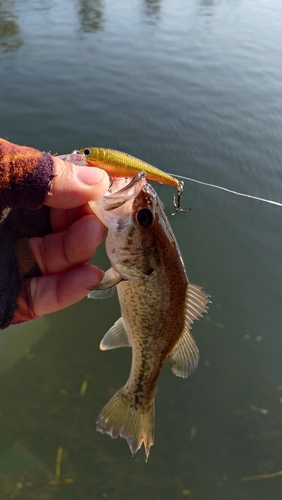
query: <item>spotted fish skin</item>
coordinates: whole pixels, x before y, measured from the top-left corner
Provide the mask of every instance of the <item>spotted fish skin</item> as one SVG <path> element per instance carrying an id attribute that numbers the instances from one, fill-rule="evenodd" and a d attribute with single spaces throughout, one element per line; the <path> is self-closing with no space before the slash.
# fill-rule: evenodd
<path id="1" fill-rule="evenodd" d="M 146 181 L 144 174 L 138 174 L 127 186 L 113 194 L 91 203 L 92 208 L 108 227 L 106 250 L 112 266 L 105 276 L 101 283 L 92 288 L 91 297 L 96 298 L 116 285 L 121 311 L 121 317 L 105 335 L 100 345 L 102 350 L 125 346 L 132 346 L 132 364 L 129 379 L 123 388 L 118 391 L 100 413 L 97 423 L 97 429 L 114 437 L 120 436 L 126 438 L 133 455 L 144 444 L 147 461 L 154 438 L 154 394 L 157 381 L 166 358 L 176 376 L 186 377 L 191 374 L 198 364 L 199 352 L 190 330 L 193 321 L 204 313 L 210 298 L 200 287 L 189 282 L 180 251 L 172 230 L 156 192 Z"/>

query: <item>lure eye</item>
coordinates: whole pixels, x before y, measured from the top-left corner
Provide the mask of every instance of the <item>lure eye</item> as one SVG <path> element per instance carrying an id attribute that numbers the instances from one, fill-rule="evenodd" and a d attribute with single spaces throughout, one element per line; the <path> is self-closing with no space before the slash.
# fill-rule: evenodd
<path id="1" fill-rule="evenodd" d="M 89 148 L 85 148 L 87 149 L 84 149 L 83 153 L 84 157 L 85 155 L 86 157 L 91 155 L 91 150 Z"/>
<path id="2" fill-rule="evenodd" d="M 137 219 L 139 223 L 142 227 L 148 227 L 152 224 L 153 220 L 153 216 L 152 212 L 148 208 L 144 208 L 139 211 L 137 215 Z"/>

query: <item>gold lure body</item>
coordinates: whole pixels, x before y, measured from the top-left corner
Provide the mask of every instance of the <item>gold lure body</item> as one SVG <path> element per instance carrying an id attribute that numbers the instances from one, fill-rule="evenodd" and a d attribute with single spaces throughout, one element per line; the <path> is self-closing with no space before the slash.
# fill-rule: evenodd
<path id="1" fill-rule="evenodd" d="M 179 187 L 180 181 L 172 176 L 153 166 L 137 158 L 126 153 L 106 148 L 97 148 L 91 147 L 82 149 L 76 152 L 86 158 L 86 165 L 93 166 L 103 169 L 112 177 L 127 177 L 132 178 L 143 170 L 146 174 L 146 178 L 152 181 Z"/>

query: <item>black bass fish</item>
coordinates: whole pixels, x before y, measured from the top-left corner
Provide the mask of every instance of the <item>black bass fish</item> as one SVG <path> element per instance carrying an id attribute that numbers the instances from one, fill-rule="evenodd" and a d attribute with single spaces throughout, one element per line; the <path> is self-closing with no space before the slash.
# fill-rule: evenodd
<path id="1" fill-rule="evenodd" d="M 132 346 L 132 365 L 129 378 L 124 387 L 119 390 L 102 410 L 97 421 L 97 431 L 110 434 L 114 438 L 120 436 L 126 438 L 133 456 L 144 442 L 146 461 L 154 441 L 154 395 L 156 383 L 166 358 L 174 374 L 181 377 L 188 377 L 198 365 L 199 352 L 190 330 L 192 323 L 205 312 L 209 297 L 200 286 L 189 283 L 181 254 L 160 200 L 156 192 L 146 181 L 145 172 L 141 172 L 134 177 L 131 182 L 119 190 L 90 203 L 93 210 L 108 228 L 106 243 L 106 250 L 112 266 L 106 273 L 102 281 L 91 289 L 90 298 L 104 298 L 111 295 L 116 286 L 121 309 L 121 317 L 105 335 L 100 345 L 102 351 L 123 346 Z"/>

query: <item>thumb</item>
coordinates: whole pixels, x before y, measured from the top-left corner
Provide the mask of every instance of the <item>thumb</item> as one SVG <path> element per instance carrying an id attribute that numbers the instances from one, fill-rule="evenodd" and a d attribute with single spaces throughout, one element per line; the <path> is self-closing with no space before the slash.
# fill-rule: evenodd
<path id="1" fill-rule="evenodd" d="M 91 200 L 94 200 L 104 195 L 109 187 L 109 178 L 107 174 L 104 170 L 98 168 L 85 166 L 85 167 L 78 166 L 73 163 L 63 161 L 60 158 L 54 157 L 54 178 L 52 182 L 51 192 L 44 204 L 50 207 L 66 209 L 76 207 L 84 204 Z"/>

